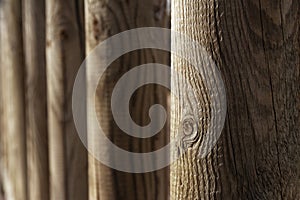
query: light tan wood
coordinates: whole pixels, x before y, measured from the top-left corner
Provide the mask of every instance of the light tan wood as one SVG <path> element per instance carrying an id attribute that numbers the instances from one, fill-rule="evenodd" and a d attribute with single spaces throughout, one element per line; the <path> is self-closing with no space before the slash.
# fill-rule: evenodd
<path id="1" fill-rule="evenodd" d="M 105 27 L 105 21 L 108 11 L 106 5 L 106 1 L 100 0 L 85 0 L 85 17 L 86 49 L 86 55 L 88 56 L 89 52 L 101 41 L 105 40 L 109 35 L 108 30 L 103 29 L 100 27 Z M 112 178 L 114 172 L 107 167 L 103 165 L 98 161 L 89 153 L 88 160 L 89 193 L 89 199 L 91 200 L 116 199 L 116 194 L 113 190 L 114 187 Z M 94 127 L 98 124 L 91 124 L 89 117 L 89 108 L 90 102 L 94 99 L 87 99 L 87 133 L 88 141 L 92 141 L 91 137 L 94 132 Z M 93 67 L 87 65 L 87 80 L 89 80 L 88 75 L 93 73 L 92 69 Z M 87 82 L 87 94 L 88 93 L 93 92 L 89 90 L 89 83 Z M 107 124 L 104 128 L 107 130 Z M 93 140 L 96 142 L 98 140 Z M 87 145 L 92 145 L 91 143 Z"/>
<path id="2" fill-rule="evenodd" d="M 170 170 L 170 181 L 171 193 L 170 199 L 175 200 L 213 199 L 217 191 L 216 184 L 218 175 L 213 171 L 216 166 L 215 162 L 217 158 L 216 151 L 217 147 L 204 159 L 200 159 L 199 148 L 210 123 L 211 111 L 210 97 L 204 79 L 197 70 L 196 66 L 193 66 L 182 58 L 172 55 L 171 60 L 173 69 L 178 73 L 173 73 L 171 88 L 175 91 L 177 90 L 179 95 L 171 97 L 171 141 L 176 141 L 177 145 L 175 151 L 181 152 L 186 151 L 176 162 L 171 165 Z M 206 18 L 205 12 L 210 13 L 209 7 L 204 7 L 204 1 L 195 1 L 182 0 L 178 1 L 173 1 L 171 10 L 172 16 L 171 28 L 190 37 L 206 49 L 210 46 L 207 37 L 208 25 L 205 20 Z M 187 80 L 191 88 L 186 87 L 184 83 L 177 80 Z M 191 50 L 187 47 L 187 51 L 183 53 L 187 57 Z M 202 67 L 212 67 L 210 66 L 199 66 Z M 207 0 L 205 3 L 210 4 Z M 182 140 L 181 142 L 176 140 Z"/>
<path id="3" fill-rule="evenodd" d="M 49 200 L 49 178 L 48 155 L 47 114 L 46 87 L 45 46 L 45 1 L 35 0 L 28 0 L 23 6 L 24 22 L 23 27 L 24 31 L 24 42 L 26 73 L 26 102 L 25 100 L 26 106 L 27 156 L 28 188 L 28 200 L 34 200 L 38 199 Z"/>
<path id="4" fill-rule="evenodd" d="M 87 54 L 100 42 L 113 35 L 123 31 L 139 27 L 150 26 L 155 26 L 168 27 L 168 17 L 166 14 L 165 1 L 161 1 L 147 0 L 142 2 L 138 0 L 127 1 L 85 0 L 86 38 Z M 128 136 L 118 128 L 113 119 L 110 106 L 110 98 L 114 85 L 123 74 L 130 69 L 141 64 L 155 62 L 168 64 L 168 55 L 154 50 L 147 50 L 143 51 L 136 51 L 123 56 L 114 62 L 107 71 L 98 86 L 96 98 L 96 109 L 101 126 L 113 143 L 129 151 L 142 152 L 152 151 L 165 145 L 168 139 L 167 131 L 168 125 L 166 125 L 159 135 L 151 139 L 140 140 Z M 121 172 L 111 169 L 103 165 L 90 155 L 89 160 L 89 197 L 91 200 L 132 199 L 166 199 L 168 195 L 168 173 L 166 168 L 155 172 L 138 174 L 133 174 Z M 135 95 L 132 101 L 132 117 L 139 124 L 144 125 L 149 122 L 148 113 L 149 106 L 155 102 L 167 106 L 167 91 L 160 87 L 150 85 L 139 90 Z M 90 124 L 88 119 L 88 134 L 93 133 L 95 124 Z M 87 74 L 93 74 L 93 67 L 88 65 Z M 112 156 L 111 159 L 119 159 Z M 94 99 L 88 99 L 89 102 Z M 88 87 L 88 92 L 91 92 Z"/>
<path id="5" fill-rule="evenodd" d="M 52 200 L 78 200 L 87 199 L 87 164 L 86 151 L 79 138 L 75 129 L 72 113 L 72 91 L 73 85 L 77 71 L 83 59 L 84 53 L 82 19 L 82 12 L 83 6 L 82 1 L 69 1 L 52 0 L 46 2 L 46 43 L 47 83 L 48 105 L 49 158 L 50 178 L 50 196 Z"/>
<path id="6" fill-rule="evenodd" d="M 3 186 L 2 185 L 4 195 L 6 199 L 23 200 L 27 200 L 26 179 L 26 160 L 25 133 L 24 92 L 24 73 L 23 50 L 22 31 L 21 0 L 13 0 L 11 1 L 5 1 L 1 2 L 0 10 L 1 18 L 1 36 L 0 40 L 1 48 L 0 74 L 1 86 L 1 102 L 4 106 L 2 108 L 1 121 L 1 174 Z"/>
<path id="7" fill-rule="evenodd" d="M 192 142 L 191 146 L 184 156 L 171 166 L 171 199 L 291 199 L 299 199 L 300 169 L 299 171 L 300 156 L 300 120 L 299 116 L 300 106 L 300 85 L 299 62 L 300 58 L 299 39 L 299 1 L 295 0 L 285 1 L 255 1 L 251 0 L 241 1 L 236 0 L 224 1 L 218 0 L 214 1 L 204 0 L 197 1 L 187 0 L 172 1 L 172 29 L 191 36 L 208 50 L 220 69 L 226 86 L 228 107 L 227 118 L 224 130 L 216 146 L 210 154 L 204 159 L 197 159 L 197 145 L 201 142 L 198 138 Z M 190 106 L 182 96 L 180 103 L 174 105 L 171 118 L 171 139 L 180 133 L 178 128 L 182 125 L 180 110 L 183 106 Z M 185 75 L 196 85 L 201 85 L 201 78 L 195 76 L 187 63 L 174 57 L 171 64 L 176 68 L 182 67 Z M 202 105 L 197 111 L 202 107 L 205 120 L 209 119 L 209 108 L 200 102 L 206 101 L 205 88 L 200 90 L 203 94 L 197 96 L 193 99 Z M 205 125 L 198 121 L 197 133 L 201 139 L 201 134 L 205 134 Z M 184 94 L 186 88 L 178 87 Z"/>

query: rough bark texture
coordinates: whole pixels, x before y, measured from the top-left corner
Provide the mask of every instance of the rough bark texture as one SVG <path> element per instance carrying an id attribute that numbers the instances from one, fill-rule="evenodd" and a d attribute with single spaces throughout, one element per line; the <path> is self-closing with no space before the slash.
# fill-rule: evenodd
<path id="1" fill-rule="evenodd" d="M 1 119 L 2 123 L 1 132 L 1 149 L 2 153 L 1 158 L 1 174 L 5 198 L 17 200 L 27 200 L 26 187 L 26 164 L 25 131 L 24 94 L 24 67 L 23 58 L 22 31 L 21 0 L 12 0 L 10 1 L 1 2 L 0 12 L 1 16 L 1 53 L 0 75 L 1 85 L 1 101 L 5 106 L 2 107 L 2 115 Z"/>
<path id="2" fill-rule="evenodd" d="M 79 138 L 75 129 L 71 108 L 72 102 L 72 91 L 73 85 L 77 71 L 83 59 L 84 54 L 83 35 L 83 27 L 82 29 L 83 18 L 82 11 L 83 7 L 81 1 L 73 1 L 69 0 L 65 1 L 56 0 L 46 1 L 46 24 L 47 46 L 46 50 L 47 70 L 48 117 L 49 144 L 50 174 L 50 196 L 52 200 L 78 200 L 87 199 L 87 158 L 86 151 Z"/>
<path id="3" fill-rule="evenodd" d="M 213 151 L 205 159 L 197 159 L 195 148 L 200 141 L 196 139 L 186 154 L 171 167 L 171 199 L 300 199 L 299 189 L 300 177 L 299 165 L 300 161 L 300 71 L 299 19 L 300 15 L 299 1 L 295 0 L 272 1 L 274 0 L 260 1 L 248 0 L 244 1 L 232 0 L 228 1 L 220 0 L 211 1 L 207 0 L 179 0 L 172 3 L 172 29 L 186 34 L 194 38 L 210 52 L 221 71 L 226 85 L 228 107 L 226 124 L 222 135 Z M 172 139 L 178 133 L 179 119 L 183 117 L 172 111 L 171 124 Z M 172 63 L 174 67 L 183 67 L 185 74 L 192 79 L 196 75 L 190 71 L 188 65 L 182 61 L 174 59 Z M 205 101 L 206 95 L 197 96 L 199 102 Z M 195 84 L 201 85 L 201 81 L 196 79 Z M 197 133 L 202 135 L 203 131 L 199 128 Z M 180 109 L 180 105 L 176 105 L 175 110 Z M 204 103 L 202 108 L 206 111 Z M 183 103 L 188 103 L 183 99 Z"/>
<path id="4" fill-rule="evenodd" d="M 24 22 L 23 26 L 24 38 L 24 47 L 26 70 L 26 109 L 27 153 L 28 194 L 28 200 L 34 200 L 38 199 L 49 200 L 49 174 L 48 161 L 47 118 L 46 85 L 45 47 L 45 2 L 40 0 L 29 0 L 23 6 Z"/>
<path id="5" fill-rule="evenodd" d="M 167 27 L 167 19 L 165 5 L 165 1 L 159 1 L 147 0 L 142 2 L 138 0 L 128 1 L 86 0 L 86 35 L 87 53 L 99 43 L 110 36 L 129 29 L 147 26 L 156 26 Z M 100 82 L 97 90 L 96 103 L 96 108 L 101 125 L 113 143 L 129 151 L 140 152 L 147 152 L 163 146 L 167 141 L 168 136 L 166 134 L 167 124 L 162 132 L 153 139 L 149 139 L 141 140 L 128 136 L 118 128 L 113 120 L 110 107 L 111 94 L 114 86 L 118 79 L 126 72 L 130 69 L 141 64 L 155 62 L 167 64 L 168 60 L 167 54 L 152 50 L 146 50 L 142 51 L 136 51 L 125 55 L 116 60 L 109 68 Z M 105 167 L 91 156 L 89 158 L 89 194 L 91 200 L 126 199 L 166 199 L 168 194 L 168 187 L 167 183 L 168 177 L 167 170 L 165 169 L 150 173 L 138 174 L 133 174 L 121 172 Z M 149 122 L 148 114 L 149 106 L 155 103 L 166 105 L 167 98 L 167 91 L 160 87 L 153 85 L 149 85 L 137 91 L 132 100 L 131 110 L 132 118 L 139 124 L 143 126 Z M 92 133 L 95 124 L 88 124 L 88 135 Z M 87 74 L 94 73 L 89 65 Z M 89 102 L 94 99 L 88 99 Z"/>

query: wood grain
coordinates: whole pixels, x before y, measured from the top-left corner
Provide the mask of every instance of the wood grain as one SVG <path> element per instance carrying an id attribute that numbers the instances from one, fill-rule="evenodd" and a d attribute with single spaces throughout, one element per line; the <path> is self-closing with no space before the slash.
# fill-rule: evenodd
<path id="1" fill-rule="evenodd" d="M 26 115 L 27 159 L 28 185 L 28 200 L 34 200 L 38 199 L 49 200 L 49 178 L 48 155 L 47 115 L 46 86 L 45 46 L 45 1 L 35 0 L 26 1 L 26 2 L 23 6 L 24 22 L 23 26 L 24 30 L 24 46 L 26 78 Z"/>
<path id="2" fill-rule="evenodd" d="M 1 39 L 0 37 L 1 51 L 0 77 L 1 83 L 1 103 L 6 106 L 2 107 L 1 125 L 2 123 L 1 132 L 1 174 L 3 186 L 3 193 L 6 199 L 23 200 L 27 200 L 26 177 L 26 166 L 25 127 L 24 84 L 24 71 L 23 52 L 22 29 L 21 0 L 13 0 L 1 2 L 0 12 L 1 14 Z"/>
<path id="3" fill-rule="evenodd" d="M 300 106 L 300 76 L 299 72 L 300 50 L 299 21 L 300 13 L 299 1 L 295 0 L 271 1 L 260 1 L 248 0 L 244 1 L 232 0 L 228 1 L 218 0 L 211 1 L 205 0 L 198 1 L 181 0 L 173 2 L 172 10 L 172 28 L 178 31 L 189 35 L 194 38 L 210 52 L 221 71 L 226 86 L 228 107 L 227 118 L 224 130 L 215 148 L 206 158 L 197 160 L 194 155 L 196 150 L 192 148 L 177 162 L 171 168 L 171 199 L 299 199 L 299 191 L 300 173 L 299 169 L 300 157 L 300 145 L 299 136 L 300 120 L 299 116 Z M 172 118 L 171 135 L 177 134 L 176 124 L 181 117 L 175 114 Z M 176 60 L 171 63 L 183 67 L 190 78 L 194 77 L 186 64 Z M 195 140 L 194 147 L 200 141 Z M 205 97 L 200 95 L 200 100 Z"/>
<path id="4" fill-rule="evenodd" d="M 171 88 L 175 91 L 179 91 L 177 97 L 172 96 L 171 103 L 171 141 L 178 143 L 175 151 L 181 152 L 185 149 L 185 153 L 175 162 L 171 165 L 170 180 L 171 194 L 170 199 L 184 199 L 188 200 L 201 199 L 214 199 L 218 191 L 217 184 L 219 173 L 213 169 L 217 166 L 218 147 L 216 147 L 202 160 L 199 151 L 209 126 L 210 120 L 212 116 L 211 99 L 204 80 L 212 79 L 214 77 L 202 77 L 195 67 L 188 63 L 188 61 L 173 54 L 171 60 L 173 69 L 177 72 L 171 76 Z M 208 39 L 210 29 L 214 28 L 214 24 L 210 25 L 207 21 L 209 16 L 208 13 L 212 13 L 210 7 L 211 1 L 173 1 L 171 9 L 172 16 L 171 29 L 184 34 L 196 41 L 207 50 L 210 46 L 210 42 Z M 184 54 L 187 58 L 193 49 L 184 46 L 185 50 Z M 185 83 L 178 80 L 187 80 L 191 88 L 188 88 Z M 212 67 L 209 65 L 204 65 L 203 68 Z M 213 36 L 216 36 L 215 32 Z"/>
<path id="5" fill-rule="evenodd" d="M 83 59 L 84 53 L 84 45 L 83 43 L 84 37 L 82 25 L 83 21 L 82 11 L 83 7 L 82 1 L 69 1 L 52 0 L 46 2 L 46 42 L 47 84 L 48 106 L 49 157 L 50 161 L 50 198 L 53 200 L 77 200 L 87 199 L 87 158 L 86 151 L 79 138 L 75 129 L 72 114 L 72 91 L 73 85 L 77 71 Z"/>
<path id="6" fill-rule="evenodd" d="M 86 35 L 87 53 L 91 51 L 98 43 L 113 35 L 129 29 L 147 26 L 153 26 L 168 27 L 168 17 L 166 14 L 165 1 L 159 1 L 147 0 L 142 2 L 137 0 L 129 1 L 124 1 L 86 0 L 85 12 L 86 14 Z M 128 136 L 118 128 L 113 119 L 110 107 L 111 94 L 115 84 L 122 75 L 130 69 L 141 64 L 155 62 L 167 64 L 169 59 L 167 54 L 149 49 L 144 51 L 136 51 L 122 56 L 113 63 L 100 81 L 97 89 L 96 102 L 96 109 L 102 129 L 106 132 L 107 136 L 115 145 L 132 152 L 147 152 L 165 145 L 168 139 L 167 132 L 168 126 L 167 124 L 158 136 L 149 140 L 140 140 Z M 168 173 L 166 168 L 152 173 L 133 174 L 121 172 L 109 168 L 103 165 L 90 155 L 89 160 L 89 194 L 91 200 L 120 199 L 166 199 L 168 195 Z M 149 104 L 158 103 L 167 106 L 167 91 L 160 87 L 154 85 L 150 85 L 137 91 L 133 98 L 130 108 L 132 116 L 136 123 L 143 125 L 150 122 L 148 116 Z M 93 134 L 95 124 L 88 123 L 88 136 Z M 93 66 L 88 66 L 87 70 L 87 74 L 93 74 Z M 112 155 L 110 159 L 119 159 Z M 88 89 L 88 93 L 93 91 Z M 89 102 L 94 99 L 88 99 Z"/>

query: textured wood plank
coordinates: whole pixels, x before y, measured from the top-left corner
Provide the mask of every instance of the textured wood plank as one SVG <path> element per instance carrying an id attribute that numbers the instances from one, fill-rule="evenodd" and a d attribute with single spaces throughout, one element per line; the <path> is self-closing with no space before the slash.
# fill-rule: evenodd
<path id="1" fill-rule="evenodd" d="M 27 155 L 28 189 L 28 199 L 33 200 L 39 199 L 48 200 L 49 198 L 49 175 L 48 158 L 47 113 L 46 90 L 46 77 L 45 54 L 45 1 L 37 0 L 29 0 L 23 5 L 24 23 L 23 25 L 24 29 L 24 43 L 26 71 L 26 120 L 27 142 Z"/>
<path id="2" fill-rule="evenodd" d="M 77 200 L 87 199 L 87 164 L 86 151 L 78 136 L 74 125 L 71 108 L 73 83 L 78 69 L 83 59 L 84 53 L 82 21 L 82 13 L 83 5 L 81 1 L 65 1 L 54 0 L 46 2 L 46 20 L 47 46 L 46 50 L 47 76 L 48 112 L 49 150 L 50 166 L 50 197 L 54 200 L 64 200 L 68 199 Z"/>
<path id="3" fill-rule="evenodd" d="M 205 159 L 196 160 L 194 148 L 190 149 L 171 169 L 171 199 L 299 199 L 299 183 L 300 143 L 299 139 L 300 84 L 299 63 L 300 59 L 299 30 L 299 1 L 294 0 L 278 1 L 256 1 L 252 0 L 240 1 L 236 0 L 224 1 L 219 0 L 211 1 L 206 0 L 198 1 L 181 0 L 173 2 L 172 10 L 173 16 L 172 28 L 192 36 L 210 52 L 221 70 L 226 86 L 227 92 L 228 110 L 225 128 L 217 146 Z M 173 125 L 178 123 L 179 115 L 172 115 L 172 135 L 177 133 Z M 193 77 L 186 64 L 175 60 L 171 64 L 184 66 L 189 77 Z M 195 141 L 195 147 L 199 141 Z"/>
<path id="4" fill-rule="evenodd" d="M 131 1 L 126 1 L 86 0 L 85 8 L 86 24 L 86 35 L 87 53 L 91 51 L 98 43 L 113 35 L 126 30 L 139 27 L 150 26 L 155 26 L 168 27 L 168 17 L 166 16 L 165 1 L 157 1 L 147 0 L 142 2 L 137 0 Z M 146 140 L 139 140 L 128 136 L 118 128 L 113 119 L 110 107 L 110 98 L 114 85 L 121 76 L 130 69 L 141 64 L 153 62 L 164 63 L 168 63 L 168 55 L 152 50 L 146 50 L 144 51 L 137 51 L 124 55 L 114 62 L 107 71 L 98 86 L 96 98 L 96 108 L 101 125 L 104 130 L 113 143 L 129 151 L 140 152 L 144 152 L 151 151 L 166 144 L 168 139 L 167 132 L 167 125 L 157 137 Z M 89 194 L 91 200 L 120 199 L 166 199 L 168 195 L 168 173 L 166 169 L 151 173 L 137 174 L 133 174 L 121 172 L 106 167 L 90 156 L 89 159 Z M 167 91 L 154 85 L 150 86 L 144 87 L 137 92 L 132 100 L 132 117 L 138 124 L 145 125 L 148 121 L 148 112 L 149 106 L 155 102 L 167 106 Z M 95 124 L 88 123 L 88 134 L 93 133 Z M 93 68 L 88 65 L 87 74 L 93 74 Z M 119 159 L 112 156 L 111 159 Z M 89 102 L 94 99 L 88 99 Z"/>
<path id="5" fill-rule="evenodd" d="M 26 163 L 25 130 L 24 95 L 24 68 L 23 57 L 22 30 L 21 1 L 17 0 L 1 2 L 0 12 L 1 16 L 1 52 L 0 77 L 1 83 L 1 102 L 4 106 L 2 108 L 2 115 L 1 119 L 2 123 L 1 132 L 1 147 L 2 151 L 1 160 L 1 174 L 3 186 L 3 192 L 6 199 L 23 200 L 27 200 L 26 187 Z"/>

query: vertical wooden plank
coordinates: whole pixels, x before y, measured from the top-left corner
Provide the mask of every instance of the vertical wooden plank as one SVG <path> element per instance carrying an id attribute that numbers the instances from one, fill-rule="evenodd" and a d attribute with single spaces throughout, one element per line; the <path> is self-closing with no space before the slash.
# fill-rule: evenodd
<path id="1" fill-rule="evenodd" d="M 89 200 L 94 200 L 105 199 L 109 196 L 110 199 L 116 199 L 115 196 L 116 195 L 113 191 L 114 186 L 111 179 L 113 175 L 112 171 L 107 167 L 103 165 L 98 161 L 89 153 L 88 160 L 88 173 L 89 195 Z M 108 37 L 109 35 L 106 30 L 100 30 L 101 24 L 99 28 L 98 26 L 99 23 L 104 25 L 105 23 L 103 20 L 97 21 L 107 15 L 107 10 L 104 5 L 105 5 L 104 1 L 100 0 L 85 0 L 85 17 L 86 49 L 86 55 L 88 56 L 89 52 L 94 48 L 95 48 L 99 41 L 102 41 Z M 94 127 L 97 124 L 91 124 L 89 117 L 89 110 L 94 108 L 89 108 L 89 102 L 94 99 L 87 99 L 87 132 L 88 142 L 93 141 L 92 136 L 94 136 Z M 90 67 L 88 62 L 87 65 L 86 71 L 87 77 L 87 97 L 92 92 L 89 88 L 89 74 L 93 73 L 91 65 Z M 97 141 L 96 139 L 94 145 Z M 90 143 L 87 145 L 91 145 Z"/>
<path id="2" fill-rule="evenodd" d="M 25 135 L 25 124 L 24 101 L 24 72 L 23 53 L 21 4 L 21 0 L 1 1 L 0 14 L 1 12 L 1 53 L 0 75 L 1 85 L 1 95 L 3 107 L 2 108 L 2 124 L 1 145 L 2 151 L 1 168 L 1 172 L 4 194 L 6 199 L 22 200 L 27 199 L 26 186 L 26 158 Z"/>
<path id="3" fill-rule="evenodd" d="M 48 125 L 50 172 L 50 199 L 55 200 L 59 199 L 62 200 L 77 200 L 87 199 L 87 164 L 86 151 L 79 138 L 75 129 L 73 120 L 71 107 L 72 103 L 72 90 L 75 77 L 78 69 L 83 59 L 84 53 L 82 21 L 82 13 L 83 5 L 81 1 L 69 1 L 52 0 L 46 2 L 46 57 L 47 79 L 48 109 Z"/>
<path id="4" fill-rule="evenodd" d="M 127 1 L 85 0 L 86 38 L 87 54 L 100 42 L 117 33 L 134 28 L 152 26 L 168 27 L 168 18 L 166 15 L 166 1 L 147 0 L 142 2 L 138 0 Z M 111 95 L 114 85 L 123 74 L 129 70 L 141 64 L 154 62 L 168 64 L 168 55 L 154 50 L 143 50 L 133 52 L 123 56 L 114 62 L 107 71 L 98 85 L 96 99 L 96 109 L 102 128 L 115 145 L 132 152 L 148 152 L 163 146 L 167 143 L 167 125 L 158 136 L 151 139 L 141 140 L 133 138 L 128 136 L 118 128 L 113 119 L 110 106 Z M 98 162 L 96 159 L 91 156 L 89 158 L 89 196 L 91 200 L 122 199 L 166 199 L 168 195 L 168 173 L 166 168 L 155 172 L 138 174 L 133 174 L 121 172 L 107 167 Z M 138 124 L 145 125 L 149 119 L 147 115 L 149 106 L 155 102 L 167 106 L 167 91 L 159 87 L 152 85 L 143 88 L 137 92 L 131 105 L 132 117 Z M 93 127 L 99 124 L 90 124 L 88 119 L 88 137 L 95 132 Z M 87 74 L 93 74 L 93 66 L 87 66 Z M 88 99 L 88 102 L 93 101 L 93 99 Z M 88 93 L 93 91 L 88 89 Z"/>
<path id="5" fill-rule="evenodd" d="M 26 120 L 27 142 L 27 155 L 28 189 L 28 200 L 34 200 L 38 199 L 49 200 L 49 179 L 48 156 L 47 113 L 46 90 L 46 78 L 45 55 L 45 1 L 41 0 L 29 0 L 23 5 L 24 23 L 23 25 L 24 29 L 24 42 L 26 73 Z"/>

